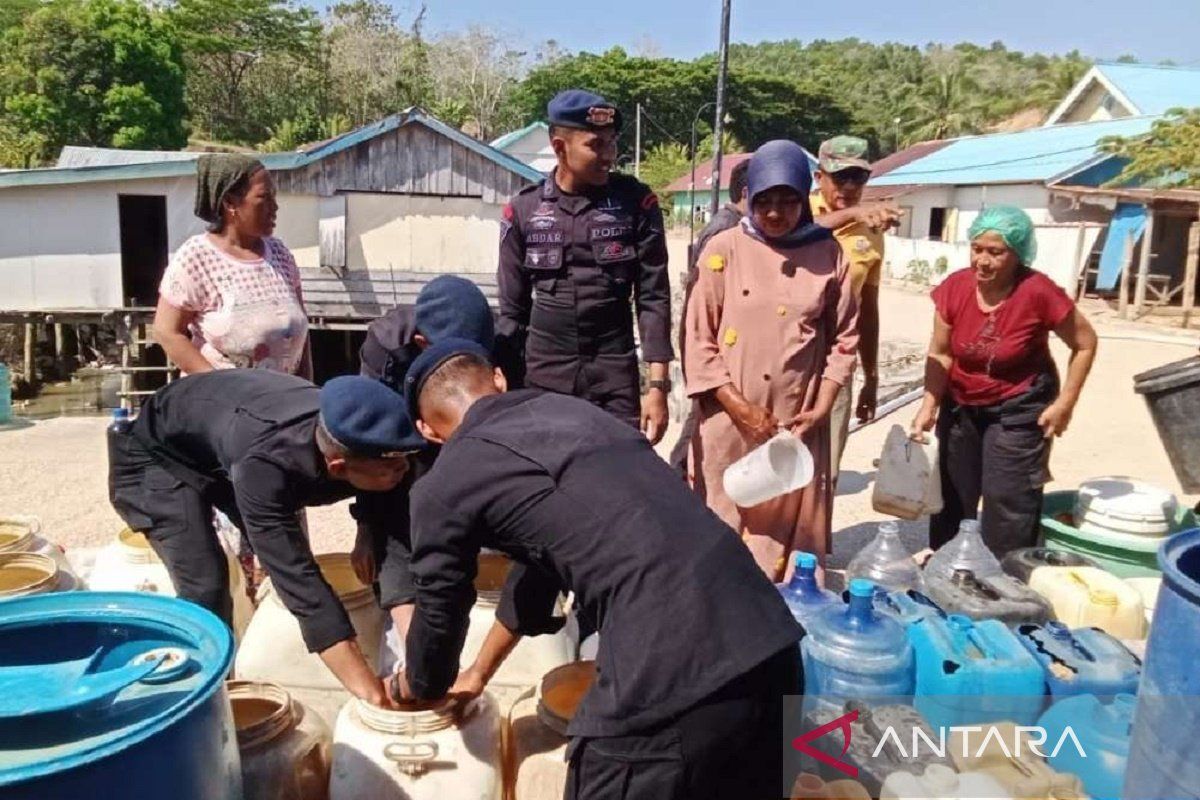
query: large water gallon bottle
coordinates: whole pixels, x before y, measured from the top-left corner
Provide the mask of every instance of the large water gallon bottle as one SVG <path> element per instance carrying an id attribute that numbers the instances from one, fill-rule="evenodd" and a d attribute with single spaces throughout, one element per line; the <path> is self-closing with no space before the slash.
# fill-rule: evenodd
<path id="1" fill-rule="evenodd" d="M 356 699 L 346 704 L 340 713 L 334 731 L 334 746 L 330 785 L 330 800 L 361 800 L 365 798 L 392 798 L 408 800 L 445 800 L 449 798 L 496 799 L 502 793 L 500 720 L 494 700 L 486 692 L 461 711 L 452 699 L 424 703 L 405 703 L 403 710 L 385 710 Z"/>
<path id="2" fill-rule="evenodd" d="M 926 575 L 926 585 L 929 596 L 947 613 L 964 615 L 974 619 L 997 619 L 1010 624 L 1045 621 L 1053 615 L 1049 602 L 1035 591 L 1011 576 L 1002 574 L 980 577 L 968 569 L 956 569 L 947 580 L 940 575 Z"/>
<path id="3" fill-rule="evenodd" d="M 840 705 L 847 700 L 866 702 L 911 695 L 913 686 L 913 652 L 902 625 L 894 619 L 876 612 L 873 605 L 874 585 L 867 580 L 853 579 L 849 587 L 848 605 L 832 605 L 810 618 L 807 636 L 800 641 L 805 673 L 806 704 L 832 703 Z"/>
<path id="4" fill-rule="evenodd" d="M 946 618 L 930 617 L 909 627 L 908 635 L 914 649 L 916 666 L 915 705 L 935 729 L 1007 721 L 1030 726 L 1041 712 L 1044 683 L 1042 669 L 1005 624 L 996 620 L 974 621 L 967 617 L 953 614 Z"/>
<path id="5" fill-rule="evenodd" d="M 914 748 L 913 741 L 939 743 L 940 735 L 911 704 L 870 704 L 851 701 L 839 706 L 822 706 L 804 716 L 806 725 L 809 730 L 831 723 L 849 713 L 858 712 L 858 718 L 850 722 L 850 734 L 848 747 L 841 736 L 833 733 L 812 741 L 810 746 L 857 769 L 857 780 L 876 798 L 887 776 L 900 771 L 921 775 L 932 763 L 954 768 L 954 762 L 948 753 L 924 745 Z M 802 769 L 819 772 L 824 768 L 812 758 L 812 763 L 801 761 Z"/>
<path id="6" fill-rule="evenodd" d="M 965 519 L 960 524 L 958 534 L 934 553 L 926 564 L 924 572 L 927 581 L 932 577 L 949 579 L 956 570 L 970 570 L 978 579 L 1003 574 L 1003 570 L 999 561 L 992 553 L 983 540 L 979 520 Z"/>
<path id="7" fill-rule="evenodd" d="M 840 598 L 834 593 L 819 586 L 816 579 L 817 558 L 813 553 L 797 552 L 793 556 L 794 570 L 789 583 L 777 585 L 781 595 L 798 622 L 807 627 L 807 621 L 823 609 L 834 603 L 840 603 Z"/>
<path id="8" fill-rule="evenodd" d="M 1163 580 L 1147 644 L 1124 796 L 1137 799 L 1168 798 L 1175 800 L 1200 798 L 1200 761 L 1195 754 L 1200 734 L 1200 667 L 1200 529 L 1192 529 L 1172 536 L 1159 550 L 1158 561 L 1163 573 Z"/>
<path id="9" fill-rule="evenodd" d="M 984 773 L 958 773 L 946 766 L 934 764 L 927 767 L 923 774 L 917 775 L 907 772 L 897 772 L 887 778 L 881 790 L 880 800 L 936 800 L 964 798 L 997 800 L 1012 797 L 996 779 Z"/>
<path id="10" fill-rule="evenodd" d="M 328 793 L 332 739 L 331 731 L 320 718 L 277 685 L 247 681 L 228 681 L 227 688 L 236 728 L 245 800 L 326 800 Z"/>
<path id="11" fill-rule="evenodd" d="M 1137 693 L 1141 674 L 1141 661 L 1117 639 L 1097 628 L 1072 629 L 1057 620 L 1041 624 L 1025 624 L 1016 626 L 1015 631 L 1020 642 L 1041 665 L 1051 694 L 1058 699 L 1072 695 L 1091 694 L 1102 696 Z"/>
<path id="12" fill-rule="evenodd" d="M 1121 579 L 1102 569 L 1085 567 L 1042 567 L 1031 573 L 1029 586 L 1044 596 L 1051 604 L 1058 619 L 1072 627 L 1098 627 L 1120 639 L 1140 639 L 1145 637 L 1146 624 L 1141 594 Z"/>
<path id="13" fill-rule="evenodd" d="M 968 729 L 954 731 L 949 738 L 949 750 L 959 771 L 964 772 L 983 773 L 997 780 L 1013 798 L 1048 800 L 1066 800 L 1082 796 L 1082 785 L 1078 777 L 1051 769 L 1036 748 L 1036 742 L 1031 735 L 1035 729 L 1021 728 L 1012 723 L 1002 722 L 988 725 L 984 730 Z"/>
<path id="14" fill-rule="evenodd" d="M 1049 764 L 1056 770 L 1077 775 L 1083 783 L 1084 790 L 1095 800 L 1118 800 L 1123 797 L 1122 788 L 1130 747 L 1130 734 L 1136 700 L 1132 695 L 1120 695 L 1104 700 L 1094 695 L 1079 695 L 1058 701 L 1043 714 L 1038 723 L 1046 735 L 1046 742 L 1040 748 L 1047 756 Z M 1180 800 L 1186 794 L 1156 794 L 1156 800 Z M 1069 727 L 1073 739 L 1065 733 Z"/>
<path id="15" fill-rule="evenodd" d="M 890 591 L 921 590 L 923 585 L 920 570 L 912 558 L 912 554 L 901 540 L 898 522 L 887 521 L 880 524 L 875 538 L 850 561 L 846 573 L 847 579 L 864 578 Z"/>

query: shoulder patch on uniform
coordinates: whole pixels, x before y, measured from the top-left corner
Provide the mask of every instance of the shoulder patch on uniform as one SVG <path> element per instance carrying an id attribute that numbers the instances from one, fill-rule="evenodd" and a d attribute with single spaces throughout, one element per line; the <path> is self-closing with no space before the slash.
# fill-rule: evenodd
<path id="1" fill-rule="evenodd" d="M 502 215 L 503 219 L 511 223 L 514 217 L 515 213 L 511 203 L 506 203 L 502 211 Z"/>
<path id="2" fill-rule="evenodd" d="M 863 236 L 856 237 L 854 244 L 854 250 L 859 253 L 864 253 L 870 250 L 871 244 L 867 238 Z"/>
<path id="3" fill-rule="evenodd" d="M 659 200 L 657 196 L 654 192 L 650 192 L 642 198 L 640 205 L 643 210 L 647 210 L 659 206 Z"/>
<path id="4" fill-rule="evenodd" d="M 711 254 L 706 260 L 706 265 L 712 272 L 719 272 L 723 271 L 726 265 L 726 261 L 725 257 L 719 254 Z"/>

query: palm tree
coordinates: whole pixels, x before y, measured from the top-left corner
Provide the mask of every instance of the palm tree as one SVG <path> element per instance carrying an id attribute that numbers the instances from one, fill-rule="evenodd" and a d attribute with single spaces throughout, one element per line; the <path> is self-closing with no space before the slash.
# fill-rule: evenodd
<path id="1" fill-rule="evenodd" d="M 1070 92 L 1092 65 L 1077 51 L 1073 51 L 1063 57 L 1052 60 L 1030 89 L 1030 103 L 1048 111 L 1058 105 Z"/>
<path id="2" fill-rule="evenodd" d="M 920 87 L 912 106 L 912 113 L 907 117 L 910 121 L 908 139 L 913 140 L 943 139 L 978 132 L 986 120 L 985 110 L 979 99 L 979 88 L 960 62 L 955 61 L 935 69 Z"/>

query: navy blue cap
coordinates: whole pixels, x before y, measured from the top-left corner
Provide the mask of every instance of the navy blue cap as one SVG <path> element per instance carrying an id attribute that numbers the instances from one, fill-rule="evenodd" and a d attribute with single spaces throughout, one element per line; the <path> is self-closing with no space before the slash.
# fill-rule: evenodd
<path id="1" fill-rule="evenodd" d="M 452 338 L 459 338 L 477 342 L 490 351 L 494 338 L 494 319 L 486 298 L 477 285 L 470 280 L 454 275 L 440 275 L 425 285 L 417 296 L 415 308 L 415 327 L 430 343 Z"/>
<path id="2" fill-rule="evenodd" d="M 325 428 L 332 437 L 355 455 L 371 458 L 387 458 L 400 456 L 426 447 L 426 442 L 416 431 L 407 412 L 403 399 L 382 382 L 361 376 L 340 376 L 330 380 L 320 390 L 320 416 Z"/>
<path id="3" fill-rule="evenodd" d="M 419 401 L 420 393 L 427 378 L 439 367 L 447 361 L 459 355 L 475 355 L 491 362 L 488 350 L 478 343 L 467 339 L 457 339 L 451 338 L 433 343 L 414 360 L 405 377 L 404 396 L 409 417 L 414 420 L 419 419 Z"/>
<path id="4" fill-rule="evenodd" d="M 551 99 L 547 105 L 547 120 L 549 125 L 588 130 L 596 130 L 612 127 L 619 130 L 622 123 L 621 113 L 616 107 L 599 95 L 583 90 L 574 89 L 560 92 Z"/>

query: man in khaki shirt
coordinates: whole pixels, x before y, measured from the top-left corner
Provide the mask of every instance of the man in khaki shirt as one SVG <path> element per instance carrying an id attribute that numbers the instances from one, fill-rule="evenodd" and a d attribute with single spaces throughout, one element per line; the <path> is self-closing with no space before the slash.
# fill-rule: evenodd
<path id="1" fill-rule="evenodd" d="M 879 288 L 881 281 L 884 240 L 882 232 L 859 220 L 836 229 L 834 233 L 850 265 L 853 289 L 859 299 L 859 351 L 864 377 L 855 412 L 860 421 L 865 422 L 874 418 L 877 403 L 879 328 Z M 858 206 L 870 174 L 870 165 L 867 159 L 868 143 L 859 137 L 837 136 L 822 143 L 819 150 L 819 169 L 816 174 L 817 191 L 810 197 L 814 216 Z M 833 473 L 835 481 L 848 433 L 852 400 L 852 381 L 843 387 L 835 403 L 830 417 Z"/>

